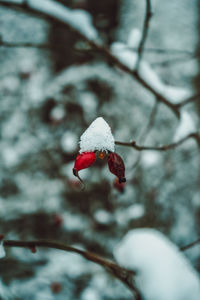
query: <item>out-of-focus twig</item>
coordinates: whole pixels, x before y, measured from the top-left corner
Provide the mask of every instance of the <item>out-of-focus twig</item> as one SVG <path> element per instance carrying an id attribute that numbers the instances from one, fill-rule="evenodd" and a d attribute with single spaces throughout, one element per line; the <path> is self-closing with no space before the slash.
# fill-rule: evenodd
<path id="1" fill-rule="evenodd" d="M 133 283 L 133 278 L 136 273 L 133 271 L 128 270 L 122 267 L 111 261 L 105 259 L 91 252 L 78 249 L 79 248 L 72 247 L 65 244 L 54 241 L 45 240 L 31 241 L 6 240 L 4 240 L 2 244 L 6 247 L 18 247 L 31 249 L 33 253 L 34 252 L 35 252 L 37 247 L 51 248 L 64 251 L 71 252 L 78 254 L 90 261 L 102 266 L 105 269 L 115 277 L 119 279 L 122 282 L 132 291 L 134 295 L 136 300 L 140 300 L 142 299 L 139 292 Z"/>
<path id="2" fill-rule="evenodd" d="M 20 42 L 18 43 L 3 41 L 0 38 L 0 47 L 11 48 L 33 48 L 46 49 L 50 48 L 50 45 L 46 44 L 38 43 L 20 43 Z"/>
<path id="3" fill-rule="evenodd" d="M 199 101 L 200 99 L 200 93 L 197 94 L 192 96 L 187 99 L 186 99 L 183 101 L 177 104 L 176 105 L 176 106 L 178 109 L 187 104 L 191 103 L 195 101 Z"/>
<path id="4" fill-rule="evenodd" d="M 192 248 L 192 247 L 198 245 L 196 244 L 200 244 L 200 238 L 198 238 L 198 239 L 189 244 L 184 246 L 179 249 L 182 251 L 184 251 L 189 249 Z"/>
<path id="5" fill-rule="evenodd" d="M 138 57 L 136 65 L 136 72 L 139 68 L 140 62 L 142 58 L 144 48 L 146 40 L 148 33 L 150 20 L 152 16 L 151 0 L 146 0 L 146 9 L 144 21 L 142 36 L 138 49 Z"/>
<path id="6" fill-rule="evenodd" d="M 135 141 L 129 142 L 125 142 L 115 141 L 115 144 L 118 145 L 124 146 L 131 147 L 139 151 L 148 150 L 162 151 L 166 151 L 172 149 L 173 149 L 184 143 L 186 141 L 191 138 L 195 139 L 199 147 L 200 145 L 200 135 L 196 132 L 194 133 L 188 134 L 187 136 L 181 139 L 177 142 L 170 144 L 165 145 L 156 147 L 157 146 L 141 146 L 137 145 Z"/>

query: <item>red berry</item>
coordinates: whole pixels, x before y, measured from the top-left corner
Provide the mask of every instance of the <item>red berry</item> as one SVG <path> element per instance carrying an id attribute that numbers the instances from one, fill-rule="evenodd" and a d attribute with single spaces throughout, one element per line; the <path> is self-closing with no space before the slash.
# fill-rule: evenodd
<path id="1" fill-rule="evenodd" d="M 126 182 L 125 173 L 125 168 L 124 163 L 121 157 L 116 153 L 110 153 L 108 156 L 108 165 L 110 172 L 117 176 L 119 180 L 119 183 Z"/>
<path id="2" fill-rule="evenodd" d="M 84 152 L 80 154 L 76 157 L 74 168 L 73 171 L 75 173 L 83 169 L 90 167 L 96 160 L 96 154 L 93 152 Z"/>
<path id="3" fill-rule="evenodd" d="M 77 177 L 78 177 L 81 182 L 83 186 L 82 189 L 84 189 L 84 184 L 82 180 L 79 176 L 78 172 L 83 169 L 90 167 L 96 160 L 96 154 L 93 152 L 84 152 L 80 154 L 76 157 L 76 158 L 73 170 L 73 174 Z"/>

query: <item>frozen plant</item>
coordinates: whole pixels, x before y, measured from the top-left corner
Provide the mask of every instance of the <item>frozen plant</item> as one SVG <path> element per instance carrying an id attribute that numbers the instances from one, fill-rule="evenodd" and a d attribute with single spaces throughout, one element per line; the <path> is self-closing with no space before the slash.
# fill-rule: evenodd
<path id="1" fill-rule="evenodd" d="M 123 160 L 118 154 L 114 152 L 115 145 L 114 138 L 111 132 L 110 126 L 107 123 L 102 117 L 97 117 L 88 128 L 82 135 L 80 139 L 80 154 L 76 158 L 73 170 L 73 174 L 82 182 L 81 178 L 80 178 L 78 173 L 79 171 L 89 167 L 96 161 L 96 153 L 99 152 L 99 158 L 103 159 L 108 153 L 108 165 L 110 172 L 118 177 L 119 183 L 126 182 L 125 173 L 125 168 Z"/>

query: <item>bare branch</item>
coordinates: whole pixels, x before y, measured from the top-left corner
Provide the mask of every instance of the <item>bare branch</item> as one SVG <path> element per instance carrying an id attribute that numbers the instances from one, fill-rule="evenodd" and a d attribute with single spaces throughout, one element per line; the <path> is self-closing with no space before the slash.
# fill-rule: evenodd
<path id="1" fill-rule="evenodd" d="M 29 43 L 17 43 L 2 41 L 0 38 L 0 47 L 11 48 L 32 48 L 47 49 L 51 46 L 47 44 L 43 44 Z"/>
<path id="2" fill-rule="evenodd" d="M 200 135 L 196 132 L 188 135 L 177 142 L 175 143 L 170 144 L 157 147 L 151 146 L 141 146 L 137 145 L 135 141 L 129 142 L 125 142 L 115 141 L 115 144 L 118 145 L 124 146 L 131 147 L 139 151 L 148 150 L 162 151 L 166 151 L 172 149 L 173 149 L 184 143 L 186 141 L 191 138 L 195 139 L 199 147 L 200 145 Z"/>
<path id="3" fill-rule="evenodd" d="M 193 95 L 194 96 L 187 98 L 189 99 L 186 99 L 183 101 L 177 104 L 176 105 L 176 106 L 178 109 L 182 107 L 183 106 L 195 101 L 200 100 L 200 92 L 199 94 Z"/>
<path id="4" fill-rule="evenodd" d="M 144 22 L 143 29 L 142 37 L 138 48 L 138 57 L 136 65 L 136 70 L 140 69 L 139 68 L 140 62 L 142 58 L 144 48 L 146 40 L 148 34 L 149 24 L 151 18 L 153 14 L 152 13 L 151 4 L 151 0 L 146 0 L 146 10 Z"/>
<path id="5" fill-rule="evenodd" d="M 134 71 L 122 63 L 113 55 L 110 52 L 107 48 L 93 41 L 88 38 L 83 34 L 76 29 L 69 25 L 67 22 L 60 18 L 54 15 L 50 15 L 49 11 L 48 14 L 45 13 L 35 6 L 31 7 L 28 1 L 25 6 L 20 3 L 17 4 L 9 1 L 3 2 L 0 1 L 0 5 L 2 6 L 9 7 L 17 9 L 21 8 L 27 12 L 33 13 L 42 17 L 49 21 L 55 20 L 58 21 L 68 27 L 69 30 L 72 31 L 94 49 L 100 52 L 109 62 L 110 63 L 118 67 L 122 70 L 126 72 L 136 79 L 141 85 L 152 93 L 157 99 L 157 100 L 161 102 L 171 109 L 179 119 L 180 115 L 179 111 L 176 106 L 172 103 L 166 97 L 160 93 L 155 89 L 139 75 L 137 71 Z"/>
<path id="6" fill-rule="evenodd" d="M 200 243 L 200 238 L 198 238 L 198 239 L 189 244 L 184 246 L 179 249 L 182 251 L 183 251 L 187 250 Z"/>
<path id="7" fill-rule="evenodd" d="M 88 260 L 102 266 L 106 271 L 110 272 L 113 276 L 117 278 L 123 283 L 132 291 L 134 295 L 136 300 L 140 300 L 142 298 L 141 297 L 138 290 L 137 289 L 133 284 L 133 277 L 136 273 L 134 271 L 128 270 L 122 267 L 111 261 L 109 261 L 91 252 L 86 251 L 78 249 L 79 248 L 72 247 L 65 244 L 53 241 L 44 240 L 32 241 L 26 241 L 8 240 L 4 240 L 2 244 L 6 247 L 18 247 L 32 249 L 36 249 L 36 247 L 53 248 L 53 249 L 62 250 L 64 251 L 76 253 Z"/>

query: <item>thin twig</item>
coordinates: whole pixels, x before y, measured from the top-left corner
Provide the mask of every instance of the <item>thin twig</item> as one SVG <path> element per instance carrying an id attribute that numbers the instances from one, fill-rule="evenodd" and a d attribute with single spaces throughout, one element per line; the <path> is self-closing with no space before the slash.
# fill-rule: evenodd
<path id="1" fill-rule="evenodd" d="M 143 52 L 144 48 L 148 33 L 149 27 L 149 23 L 151 18 L 153 14 L 152 13 L 151 4 L 151 0 L 146 0 L 146 11 L 144 21 L 142 37 L 138 48 L 138 57 L 136 65 L 136 70 L 140 69 L 139 68 L 140 62 L 142 59 Z"/>
<path id="2" fill-rule="evenodd" d="M 200 100 L 200 93 L 197 94 L 192 96 L 187 99 L 186 99 L 183 101 L 177 104 L 176 105 L 176 106 L 178 109 L 185 105 L 189 104 L 195 101 Z"/>
<path id="3" fill-rule="evenodd" d="M 33 48 L 46 49 L 50 48 L 50 45 L 46 44 L 42 44 L 30 43 L 17 43 L 2 41 L 0 39 L 0 47 L 11 48 Z"/>
<path id="4" fill-rule="evenodd" d="M 191 138 L 195 139 L 198 145 L 200 146 L 200 135 L 196 132 L 194 133 L 188 134 L 187 136 L 181 139 L 177 142 L 170 144 L 165 145 L 157 147 L 155 146 L 141 146 L 137 145 L 135 141 L 129 142 L 125 142 L 115 141 L 115 144 L 118 145 L 124 146 L 131 147 L 139 151 L 147 150 L 164 151 L 165 151 L 176 148 L 177 147 L 182 144 L 187 140 Z"/>
<path id="5" fill-rule="evenodd" d="M 184 246 L 179 249 L 182 251 L 183 251 L 187 250 L 200 243 L 200 238 L 198 238 L 198 239 L 189 244 Z"/>
<path id="6" fill-rule="evenodd" d="M 128 270 L 122 267 L 111 261 L 109 261 L 91 252 L 78 249 L 79 248 L 72 247 L 65 244 L 54 241 L 45 240 L 31 241 L 26 241 L 8 240 L 4 240 L 2 244 L 6 247 L 18 247 L 25 248 L 34 249 L 37 247 L 51 248 L 65 251 L 70 252 L 76 253 L 80 255 L 90 261 L 102 266 L 105 269 L 110 272 L 113 276 L 117 278 L 122 282 L 134 293 L 135 299 L 140 300 L 141 298 L 140 294 L 136 287 L 133 284 L 133 277 L 136 273 L 133 271 Z"/>
<path id="7" fill-rule="evenodd" d="M 141 85 L 152 93 L 157 99 L 157 100 L 161 102 L 171 109 L 173 111 L 177 118 L 180 118 L 180 113 L 176 106 L 172 103 L 163 95 L 155 89 L 145 80 L 139 75 L 137 71 L 134 71 L 125 65 L 120 61 L 113 55 L 110 52 L 107 48 L 93 41 L 88 38 L 78 30 L 71 26 L 65 21 L 56 16 L 50 15 L 51 14 L 46 14 L 42 11 L 39 10 L 39 8 L 33 7 L 30 6 L 29 2 L 25 5 L 15 3 L 7 1 L 5 2 L 1 2 L 0 0 L 0 4 L 1 6 L 10 7 L 16 9 L 20 9 L 20 8 L 26 11 L 27 12 L 41 16 L 49 21 L 56 21 L 55 20 L 63 24 L 68 27 L 69 30 L 72 31 L 94 49 L 100 52 L 109 62 L 110 63 L 118 67 L 122 70 L 129 74 L 138 81 Z"/>
<path id="8" fill-rule="evenodd" d="M 17 48 L 43 48 L 47 49 L 51 48 L 51 45 L 47 43 L 36 43 L 10 42 L 2 40 L 0 36 L 0 47 Z M 190 58 L 196 57 L 199 55 L 194 53 L 193 52 L 188 50 L 174 49 L 151 48 L 146 47 L 143 50 L 143 52 L 151 53 L 155 53 L 175 55 L 186 55 L 192 57 Z M 75 51 L 80 52 L 88 53 L 89 52 L 94 52 L 94 50 L 90 48 L 82 49 L 76 49 L 75 47 Z M 126 46 L 124 47 L 133 51 L 138 52 L 138 48 L 130 47 Z M 63 44 L 61 43 L 57 43 L 56 46 L 63 46 Z M 185 57 L 183 58 L 179 58 L 181 59 L 185 59 Z M 163 62 L 159 63 L 158 61 L 158 64 L 160 64 Z M 1 2 L 0 4 L 1 6 Z"/>

